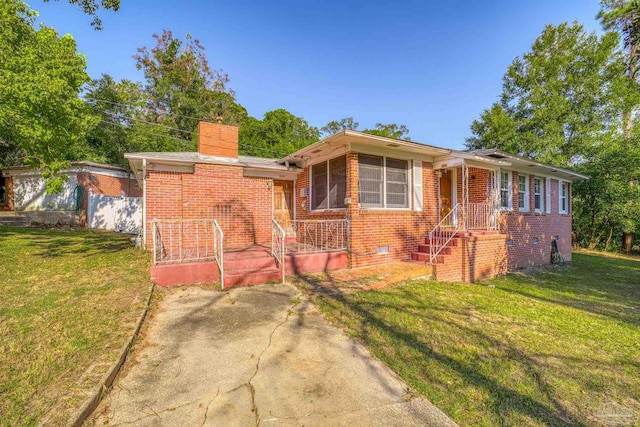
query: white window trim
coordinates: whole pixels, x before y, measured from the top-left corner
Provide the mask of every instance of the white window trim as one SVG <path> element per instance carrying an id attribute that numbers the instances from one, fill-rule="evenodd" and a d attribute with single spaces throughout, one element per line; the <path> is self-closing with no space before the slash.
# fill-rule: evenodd
<path id="1" fill-rule="evenodd" d="M 568 183 L 565 181 L 559 180 L 558 183 L 558 210 L 559 214 L 568 214 L 569 206 L 569 192 Z M 566 185 L 566 208 L 564 211 L 562 208 L 562 191 L 563 185 Z"/>
<path id="2" fill-rule="evenodd" d="M 547 214 L 551 214 L 551 179 L 547 177 L 546 179 L 545 177 L 545 209 Z"/>
<path id="3" fill-rule="evenodd" d="M 542 213 L 544 212 L 545 202 L 544 197 L 544 193 L 543 189 L 544 187 L 542 178 L 538 177 L 534 177 L 533 181 L 534 183 L 534 190 L 533 188 L 534 196 L 534 209 L 535 213 Z M 539 192 L 540 204 L 540 208 L 536 208 L 535 205 L 535 200 L 536 196 L 535 187 L 536 180 L 539 181 Z"/>
<path id="4" fill-rule="evenodd" d="M 421 160 L 413 160 L 412 165 L 412 170 L 413 192 L 412 190 L 413 198 L 413 210 L 418 212 L 423 210 L 423 190 L 422 177 L 423 173 Z"/>
<path id="5" fill-rule="evenodd" d="M 412 176 L 411 172 L 412 166 L 409 160 L 402 159 L 391 157 L 394 160 L 405 161 L 407 164 L 407 197 L 408 207 L 387 207 L 387 190 L 386 186 L 387 182 L 386 174 L 387 156 L 374 155 L 362 153 L 362 155 L 373 157 L 379 157 L 383 159 L 383 172 L 382 190 L 383 192 L 382 196 L 383 206 L 361 204 L 359 201 L 359 185 L 358 188 L 358 205 L 360 209 L 373 210 L 383 210 L 388 211 L 392 210 L 403 211 L 412 211 L 411 201 L 413 189 L 412 182 Z"/>
<path id="6" fill-rule="evenodd" d="M 499 193 L 500 201 L 499 199 L 500 207 L 500 211 L 511 211 L 513 208 L 513 182 L 512 171 L 508 170 L 507 171 L 499 170 Z M 508 206 L 502 206 L 502 201 L 501 197 L 502 193 L 502 173 L 507 173 L 508 177 L 508 198 L 507 202 Z"/>
<path id="7" fill-rule="evenodd" d="M 519 212 L 530 212 L 529 199 L 530 193 L 529 184 L 530 178 L 528 174 L 518 173 L 518 198 L 521 191 L 520 186 L 520 176 L 524 177 L 524 184 L 525 182 L 524 189 L 524 206 L 519 206 L 518 208 Z"/>
<path id="8" fill-rule="evenodd" d="M 309 185 L 308 210 L 310 212 L 340 211 L 345 211 L 347 206 L 343 207 L 331 208 L 330 207 L 313 209 L 313 172 L 312 168 L 320 164 L 325 164 L 327 172 L 327 205 L 329 202 L 329 195 L 330 187 L 329 182 L 330 176 L 329 169 L 329 161 L 330 161 L 336 158 L 344 156 L 345 155 L 341 155 L 333 158 L 309 165 Z M 348 181 L 348 176 L 346 166 L 345 169 L 346 178 Z M 346 180 L 345 184 L 348 189 L 348 183 Z"/>

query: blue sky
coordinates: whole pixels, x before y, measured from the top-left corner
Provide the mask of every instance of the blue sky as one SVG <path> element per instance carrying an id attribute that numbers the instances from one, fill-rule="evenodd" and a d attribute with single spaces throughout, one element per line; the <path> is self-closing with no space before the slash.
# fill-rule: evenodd
<path id="1" fill-rule="evenodd" d="M 331 120 L 353 116 L 362 128 L 374 126 L 376 122 L 407 124 L 412 140 L 453 148 L 462 148 L 472 121 L 496 100 L 501 90 L 502 76 L 514 57 L 527 51 L 546 24 L 578 20 L 590 31 L 601 31 L 595 16 L 598 10 L 598 0 L 437 1 L 279 1 L 273 2 L 172 0 L 122 0 L 120 12 L 101 12 L 104 29 L 96 32 L 90 25 L 91 19 L 65 1 L 45 3 L 41 0 L 26 1 L 40 13 L 40 20 L 60 32 L 73 34 L 81 52 L 87 56 L 89 74 L 94 78 L 105 72 L 118 79 L 144 80 L 132 58 L 138 47 L 153 45 L 152 34 L 168 28 L 181 37 L 188 32 L 204 44 L 210 64 L 229 73 L 238 101 L 254 116 L 260 118 L 267 111 L 281 107 L 319 127 Z"/>

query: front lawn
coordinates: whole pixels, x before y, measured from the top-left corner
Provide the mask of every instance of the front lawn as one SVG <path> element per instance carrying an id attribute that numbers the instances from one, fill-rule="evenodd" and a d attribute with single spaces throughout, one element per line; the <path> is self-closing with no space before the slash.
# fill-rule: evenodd
<path id="1" fill-rule="evenodd" d="M 609 425 L 613 422 L 640 425 L 640 263 L 638 259 L 605 256 L 600 254 L 576 253 L 568 268 L 528 274 L 515 274 L 478 284 L 452 284 L 429 281 L 414 281 L 383 291 L 358 292 L 351 294 L 322 294 L 315 299 L 328 318 L 362 341 L 381 359 L 409 383 L 417 394 L 425 396 L 461 425 L 512 426 L 574 425 Z"/>
<path id="2" fill-rule="evenodd" d="M 129 236 L 80 230 L 64 231 L 0 227 L 0 424 L 4 426 L 35 425 L 42 421 L 47 425 L 64 425 L 68 418 L 86 399 L 88 390 L 96 386 L 109 367 L 117 358 L 122 347 L 130 336 L 147 298 L 150 285 L 147 254 L 132 247 Z"/>

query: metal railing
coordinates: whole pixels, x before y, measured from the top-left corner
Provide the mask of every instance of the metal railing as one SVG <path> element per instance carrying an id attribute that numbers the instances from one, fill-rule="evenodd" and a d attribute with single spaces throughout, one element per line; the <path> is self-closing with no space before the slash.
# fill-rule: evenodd
<path id="1" fill-rule="evenodd" d="M 336 219 L 334 220 L 292 220 L 282 224 L 283 228 L 288 236 L 287 241 L 287 251 L 294 253 L 309 253 L 347 250 L 348 246 L 348 220 L 344 219 Z"/>
<path id="2" fill-rule="evenodd" d="M 454 237 L 460 228 L 460 208 L 458 204 L 456 204 L 447 215 L 445 215 L 436 227 L 429 233 L 430 255 L 430 264 L 433 264 L 438 255 Z"/>
<path id="3" fill-rule="evenodd" d="M 285 246 L 286 234 L 284 230 L 276 220 L 272 218 L 272 255 L 276 260 L 279 265 L 281 272 L 282 283 L 286 282 L 285 281 Z"/>
<path id="4" fill-rule="evenodd" d="M 224 233 L 217 220 L 213 219 L 214 243 L 214 257 L 218 265 L 220 277 L 221 288 L 224 288 Z"/>
<path id="5" fill-rule="evenodd" d="M 212 219 L 163 220 L 152 220 L 153 240 L 153 261 L 154 265 L 178 263 L 215 261 L 219 268 L 222 287 L 224 287 L 224 278 L 223 257 L 224 235 L 217 221 Z"/>
<path id="6" fill-rule="evenodd" d="M 466 219 L 466 228 L 469 230 L 494 230 L 496 227 L 496 214 L 493 205 L 489 203 L 468 203 L 465 217 Z"/>

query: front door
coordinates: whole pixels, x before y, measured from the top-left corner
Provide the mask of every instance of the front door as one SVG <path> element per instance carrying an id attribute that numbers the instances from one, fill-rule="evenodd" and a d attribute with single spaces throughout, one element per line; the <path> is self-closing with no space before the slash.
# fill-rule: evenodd
<path id="1" fill-rule="evenodd" d="M 288 236 L 293 236 L 293 181 L 286 181 L 274 180 L 273 203 L 273 217 L 282 227 Z"/>
<path id="2" fill-rule="evenodd" d="M 452 175 L 451 171 L 447 170 L 441 170 L 442 174 L 440 178 L 440 221 L 451 211 L 452 207 Z"/>

